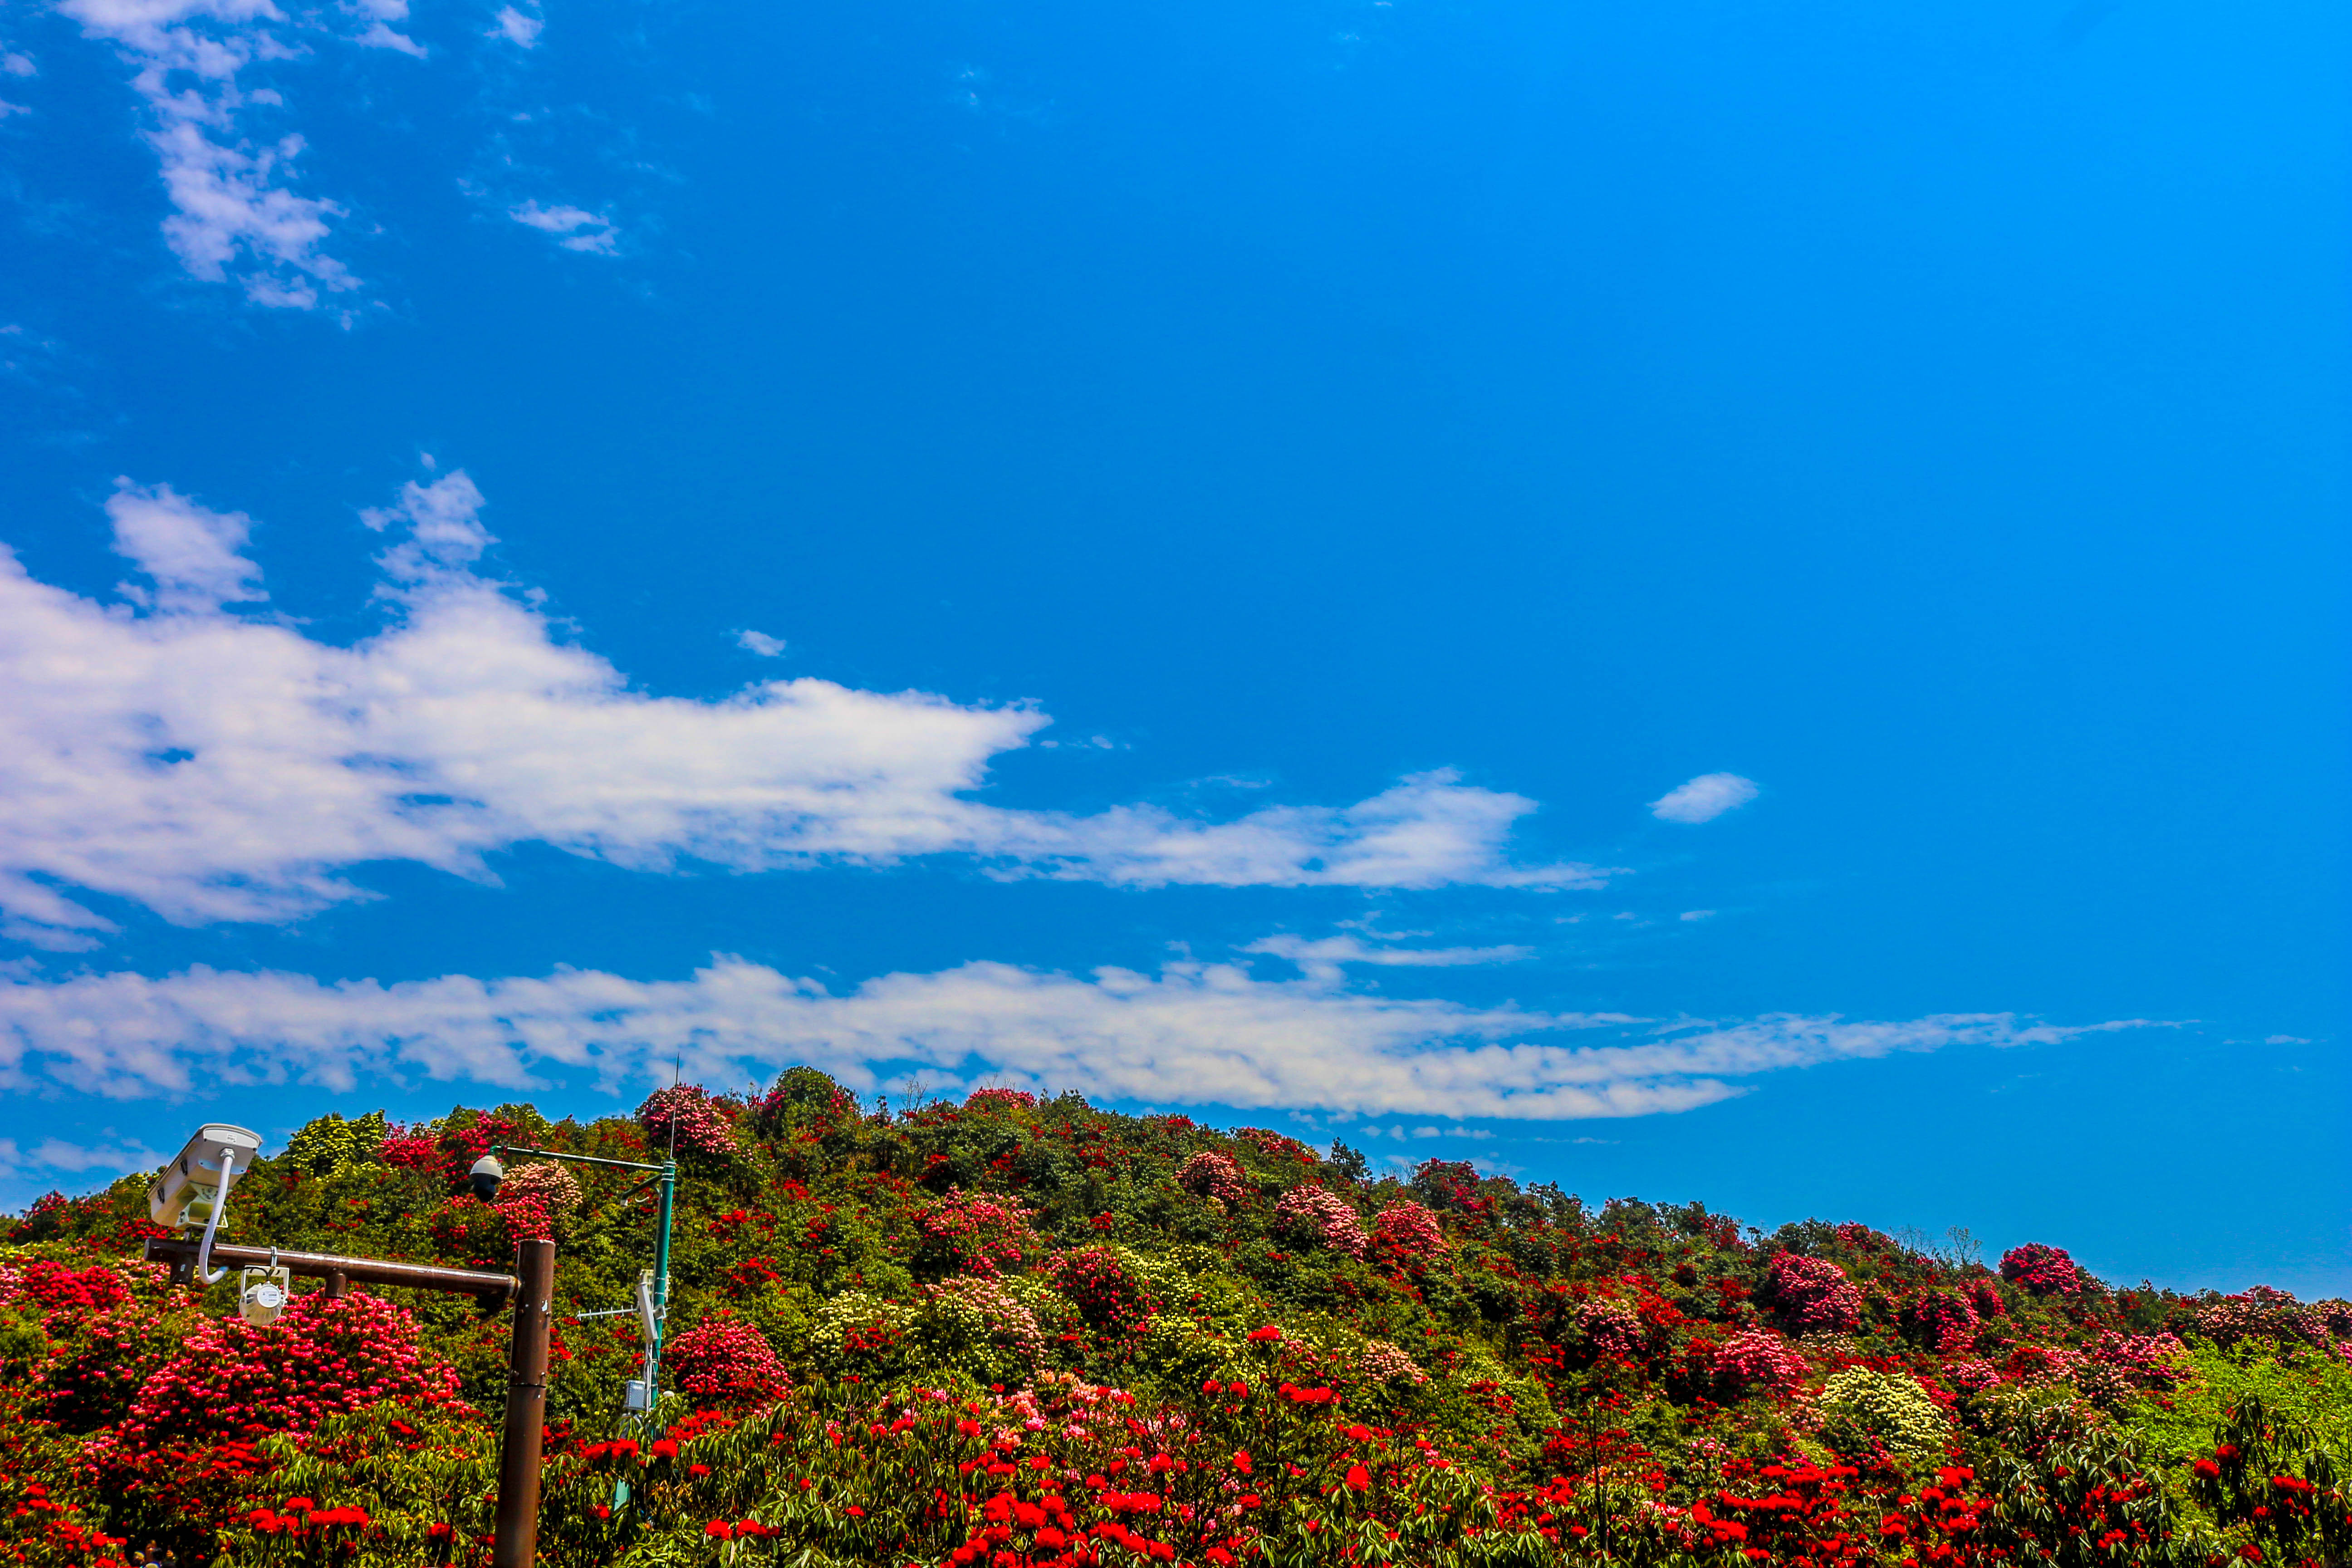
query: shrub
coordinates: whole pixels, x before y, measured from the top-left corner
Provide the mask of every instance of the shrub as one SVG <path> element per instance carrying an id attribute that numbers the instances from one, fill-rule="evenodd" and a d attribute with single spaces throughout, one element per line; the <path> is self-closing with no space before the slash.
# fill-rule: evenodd
<path id="1" fill-rule="evenodd" d="M 1403 1381 L 1419 1386 L 1429 1382 L 1427 1373 L 1400 1347 L 1385 1340 L 1367 1341 L 1358 1359 L 1359 1371 L 1369 1380 L 1381 1384 Z"/>
<path id="2" fill-rule="evenodd" d="M 2090 1360 L 2122 1373 L 2139 1386 L 2167 1388 L 2187 1381 L 2192 1373 L 2186 1361 L 2186 1345 L 2171 1333 L 2143 1335 L 2105 1331 L 2089 1346 Z"/>
<path id="3" fill-rule="evenodd" d="M 1971 1307 L 1979 1320 L 1990 1320 L 2003 1315 L 2007 1309 L 1999 1286 L 1990 1279 L 1979 1278 L 1969 1281 L 1965 1292 Z"/>
<path id="4" fill-rule="evenodd" d="M 811 1120 L 831 1123 L 856 1110 L 856 1098 L 820 1069 L 797 1066 L 782 1074 L 775 1084 L 752 1106 L 752 1124 L 764 1133 L 773 1133 L 793 1119 Z"/>
<path id="5" fill-rule="evenodd" d="M 2027 1243 L 2006 1252 L 1999 1268 L 2002 1278 L 2038 1296 L 2060 1295 L 2068 1297 L 2081 1292 L 2083 1282 L 2081 1271 L 2064 1250 L 2037 1243 Z"/>
<path id="6" fill-rule="evenodd" d="M 2001 1373 L 1990 1363 L 1979 1358 L 1949 1363 L 1942 1369 L 1944 1380 L 1952 1388 L 1964 1392 L 1979 1393 L 1997 1385 L 2001 1382 Z"/>
<path id="7" fill-rule="evenodd" d="M 1862 1296 L 1839 1266 L 1827 1259 L 1784 1252 L 1775 1255 L 1768 1268 L 1762 1294 L 1778 1306 L 1785 1321 L 1799 1331 L 1851 1332 L 1862 1324 Z"/>
<path id="8" fill-rule="evenodd" d="M 1000 1279 L 961 1275 L 927 1289 L 924 1308 L 914 1330 L 929 1355 L 940 1365 L 956 1369 L 982 1383 L 1013 1383 L 1024 1380 L 1035 1369 L 1045 1351 L 1045 1335 L 1036 1315 Z"/>
<path id="9" fill-rule="evenodd" d="M 1408 1256 L 1424 1258 L 1444 1254 L 1449 1247 L 1435 1213 L 1424 1205 L 1411 1200 L 1401 1200 L 1383 1209 L 1374 1221 L 1373 1229 L 1380 1237 Z"/>
<path id="10" fill-rule="evenodd" d="M 675 1134 L 675 1146 L 681 1154 L 719 1159 L 737 1153 L 739 1146 L 731 1123 L 699 1085 L 680 1085 L 655 1091 L 639 1107 L 635 1117 L 656 1152 L 667 1152 Z"/>
<path id="11" fill-rule="evenodd" d="M 902 1355 L 916 1316 L 914 1310 L 901 1303 L 887 1300 L 868 1292 L 852 1290 L 832 1298 L 820 1310 L 811 1331 L 810 1345 L 818 1359 L 837 1370 L 845 1365 L 866 1371 L 894 1367 Z"/>
<path id="12" fill-rule="evenodd" d="M 2325 1310 L 2302 1305 L 2290 1292 L 2258 1285 L 2246 1292 L 2208 1301 L 2196 1308 L 2192 1317 L 2193 1331 L 2199 1335 L 2226 1348 L 2246 1340 L 2262 1339 L 2282 1343 L 2303 1343 L 2330 1350 L 2336 1338 Z"/>
<path id="13" fill-rule="evenodd" d="M 498 1196 L 500 1202 L 527 1201 L 537 1204 L 548 1218 L 559 1224 L 566 1223 L 575 1215 L 583 1197 L 577 1178 L 562 1164 L 550 1161 L 540 1161 L 509 1169 L 500 1184 Z"/>
<path id="14" fill-rule="evenodd" d="M 1036 1096 L 1033 1092 L 1004 1087 L 991 1087 L 975 1089 L 969 1094 L 965 1102 L 967 1109 L 1034 1110 L 1037 1103 Z"/>
<path id="15" fill-rule="evenodd" d="M 1904 1375 L 1853 1366 L 1833 1373 L 1825 1384 L 1821 1398 L 1825 1436 L 1844 1452 L 1858 1453 L 1876 1449 L 1916 1465 L 1931 1465 L 1943 1459 L 1952 1432 L 1948 1419 L 1916 1380 Z"/>
<path id="16" fill-rule="evenodd" d="M 334 1176 L 383 1163 L 382 1156 L 388 1128 L 384 1113 L 380 1110 L 349 1121 L 331 1111 L 306 1124 L 291 1136 L 282 1160 L 316 1175 Z"/>
<path id="17" fill-rule="evenodd" d="M 1201 1197 L 1214 1199 L 1230 1205 L 1240 1202 L 1248 1189 L 1240 1165 L 1230 1156 L 1215 1151 L 1203 1151 L 1192 1155 L 1176 1172 L 1176 1181 L 1184 1190 Z"/>
<path id="18" fill-rule="evenodd" d="M 89 1318 L 120 1306 L 131 1299 L 128 1282 L 113 1268 L 94 1265 L 77 1272 L 49 1258 L 0 1259 L 0 1306 L 27 1305 L 47 1321 L 52 1331 L 61 1333 Z"/>
<path id="19" fill-rule="evenodd" d="M 1715 1352 L 1712 1369 L 1718 1380 L 1734 1392 L 1757 1387 L 1784 1392 L 1802 1383 L 1810 1370 L 1805 1360 L 1777 1334 L 1759 1327 L 1749 1327 L 1733 1335 Z"/>
<path id="20" fill-rule="evenodd" d="M 427 1125 L 415 1128 L 392 1127 L 379 1142 L 378 1153 L 381 1163 L 394 1169 L 436 1170 L 444 1163 L 437 1130 Z"/>
<path id="21" fill-rule="evenodd" d="M 1966 1296 L 1954 1290 L 1934 1290 L 1920 1299 L 1906 1315 L 1906 1325 L 1916 1338 L 1940 1355 L 1955 1354 L 1972 1347 L 1979 1327 L 1977 1314 Z"/>
<path id="22" fill-rule="evenodd" d="M 1149 1286 L 1114 1248 L 1096 1247 L 1057 1255 L 1049 1267 L 1047 1279 L 1055 1289 L 1069 1300 L 1090 1326 L 1106 1331 L 1131 1331 L 1143 1325 L 1158 1308 Z"/>
<path id="23" fill-rule="evenodd" d="M 772 1405 L 790 1392 L 793 1382 L 772 1345 L 752 1323 L 728 1316 L 715 1316 L 680 1333 L 663 1349 L 663 1360 L 676 1388 L 701 1407 L 740 1410 Z"/>
<path id="24" fill-rule="evenodd" d="M 1277 1203 L 1275 1213 L 1276 1229 L 1297 1241 L 1320 1246 L 1352 1258 L 1362 1258 L 1368 1244 L 1367 1235 L 1355 1207 L 1323 1187 L 1311 1184 L 1292 1189 Z"/>
<path id="25" fill-rule="evenodd" d="M 1577 1327 L 1590 1347 L 1598 1353 L 1624 1362 L 1638 1357 L 1643 1347 L 1646 1336 L 1644 1326 L 1634 1309 L 1624 1301 L 1601 1297 L 1589 1301 L 1577 1310 Z"/>
<path id="26" fill-rule="evenodd" d="M 1017 1271 L 1045 1250 L 1020 1208 L 986 1196 L 969 1195 L 952 1187 L 946 1196 L 923 1212 L 918 1220 L 917 1264 L 944 1272 L 987 1276 Z"/>
<path id="27" fill-rule="evenodd" d="M 515 1242 L 525 1234 L 548 1234 L 546 1212 L 530 1201 L 485 1203 L 468 1194 L 446 1200 L 428 1214 L 425 1226 L 436 1248 L 444 1257 L 462 1259 L 472 1265 L 502 1267 L 512 1258 Z"/>
<path id="28" fill-rule="evenodd" d="M 359 1292 L 338 1301 L 317 1290 L 293 1299 L 275 1324 L 256 1326 L 237 1317 L 199 1317 L 173 1355 L 145 1378 L 112 1436 L 118 1449 L 135 1452 L 172 1444 L 198 1444 L 255 1431 L 309 1433 L 333 1415 L 380 1403 L 397 1402 L 457 1406 L 457 1379 L 453 1368 L 425 1365 L 420 1352 L 415 1317 L 401 1306 Z"/>

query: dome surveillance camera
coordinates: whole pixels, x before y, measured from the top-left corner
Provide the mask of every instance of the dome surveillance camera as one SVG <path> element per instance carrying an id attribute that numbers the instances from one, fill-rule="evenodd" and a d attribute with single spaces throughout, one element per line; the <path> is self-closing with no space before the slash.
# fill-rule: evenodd
<path id="1" fill-rule="evenodd" d="M 473 1192 L 477 1197 L 486 1202 L 493 1197 L 505 1173 L 503 1163 L 492 1154 L 486 1154 L 473 1164 L 469 1173 L 469 1179 Z"/>

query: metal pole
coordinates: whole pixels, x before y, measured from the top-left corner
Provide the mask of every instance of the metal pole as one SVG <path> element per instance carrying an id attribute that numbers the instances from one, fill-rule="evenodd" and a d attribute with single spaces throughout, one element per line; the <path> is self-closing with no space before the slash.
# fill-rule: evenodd
<path id="1" fill-rule="evenodd" d="M 667 1310 L 669 1293 L 669 1268 L 677 1168 L 673 1161 L 661 1167 L 657 1239 L 654 1285 L 655 1316 L 655 1335 L 648 1347 L 646 1366 L 648 1403 L 647 1422 L 653 1420 L 653 1407 L 658 1405 L 661 1354 L 666 1333 Z"/>
<path id="2" fill-rule="evenodd" d="M 215 1242 L 211 1250 L 211 1260 L 231 1266 L 284 1267 L 295 1277 L 316 1278 L 344 1284 L 374 1284 L 473 1295 L 482 1301 L 485 1311 L 497 1310 L 512 1299 L 518 1286 L 512 1276 L 394 1261 L 283 1250 L 274 1247 Z M 175 1283 L 186 1283 L 197 1259 L 199 1242 L 183 1237 L 148 1239 L 144 1248 L 146 1259 L 171 1263 Z"/>
<path id="3" fill-rule="evenodd" d="M 498 1504 L 491 1568 L 531 1568 L 535 1562 L 554 1266 L 554 1242 L 540 1237 L 517 1244 L 516 1273 L 520 1282 L 512 1335 L 509 1380 L 500 1447 Z"/>

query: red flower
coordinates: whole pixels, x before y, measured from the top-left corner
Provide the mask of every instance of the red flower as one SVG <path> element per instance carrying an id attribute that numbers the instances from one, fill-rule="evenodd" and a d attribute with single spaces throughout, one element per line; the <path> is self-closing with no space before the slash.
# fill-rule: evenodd
<path id="1" fill-rule="evenodd" d="M 1349 1489 L 1357 1491 L 1368 1490 L 1371 1484 L 1371 1476 L 1364 1466 L 1359 1464 L 1351 1467 L 1346 1474 L 1345 1482 Z"/>
<path id="2" fill-rule="evenodd" d="M 1277 1326 L 1269 1324 L 1252 1331 L 1246 1338 L 1252 1342 L 1281 1342 L 1284 1338 L 1283 1331 Z"/>
<path id="3" fill-rule="evenodd" d="M 723 1542 L 732 1539 L 735 1532 L 732 1526 L 727 1521 L 719 1520 L 714 1520 L 708 1522 L 705 1527 L 706 1536 Z"/>

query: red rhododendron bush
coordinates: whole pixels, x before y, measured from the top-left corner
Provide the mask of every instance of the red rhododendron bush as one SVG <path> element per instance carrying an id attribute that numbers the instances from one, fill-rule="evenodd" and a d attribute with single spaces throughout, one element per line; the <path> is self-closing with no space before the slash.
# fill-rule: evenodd
<path id="1" fill-rule="evenodd" d="M 587 1122 L 511 1104 L 399 1127 L 375 1114 L 320 1119 L 241 1184 L 223 1229 L 232 1242 L 502 1268 L 520 1238 L 558 1240 L 539 1561 L 552 1567 L 796 1564 L 799 1568 L 1505 1567 L 1560 1563 L 1647 1568 L 2109 1568 L 2352 1562 L 2352 1308 L 2263 1289 L 2195 1296 L 2107 1285 L 2054 1245 L 2021 1241 L 1988 1268 L 1969 1245 L 1906 1244 L 1862 1225 L 1801 1222 L 1764 1236 L 1697 1205 L 1586 1204 L 1447 1161 L 1384 1177 L 1349 1148 L 997 1089 L 892 1109 L 803 1067 L 740 1098 L 682 1085 Z M 144 1172 L 99 1193 L 46 1198 L 0 1226 L 0 1563 L 93 1568 L 168 1552 L 183 1565 L 388 1568 L 488 1563 L 509 1323 L 464 1298 L 378 1291 L 333 1301 L 309 1281 L 275 1323 L 236 1315 L 236 1276 L 199 1290 L 142 1261 Z M 490 1147 L 524 1145 L 609 1161 L 660 1160 L 674 1145 L 681 1166 L 660 1404 L 644 1417 L 623 1413 L 623 1384 L 643 1370 L 631 1295 L 652 1258 L 654 1199 L 629 1170 L 519 1156 L 489 1203 L 468 1192 L 465 1173 Z"/>

